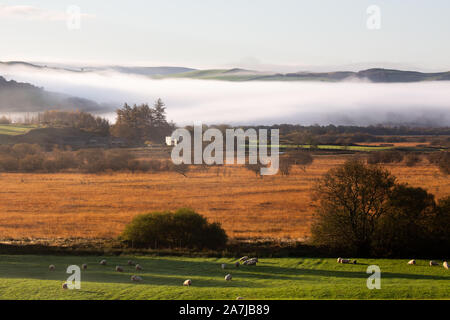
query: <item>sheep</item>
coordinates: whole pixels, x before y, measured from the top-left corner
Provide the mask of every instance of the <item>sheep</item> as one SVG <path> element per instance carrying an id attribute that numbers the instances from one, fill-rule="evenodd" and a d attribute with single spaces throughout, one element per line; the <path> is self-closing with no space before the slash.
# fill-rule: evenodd
<path id="1" fill-rule="evenodd" d="M 435 266 L 440 265 L 436 262 L 431 260 L 429 263 L 430 266 Z"/>
<path id="2" fill-rule="evenodd" d="M 352 262 L 353 264 L 357 264 L 357 260 L 353 260 Z"/>
<path id="3" fill-rule="evenodd" d="M 183 284 L 183 286 L 191 286 L 192 282 L 189 278 L 188 280 L 185 280 Z"/>
<path id="4" fill-rule="evenodd" d="M 236 261 L 238 262 L 234 262 L 236 263 L 234 264 L 237 269 L 240 265 L 239 261 Z"/>
<path id="5" fill-rule="evenodd" d="M 63 283 L 62 285 L 62 289 L 68 289 L 68 284 L 67 283 Z"/>
<path id="6" fill-rule="evenodd" d="M 340 263 L 344 264 L 348 264 L 352 262 L 350 259 L 342 259 L 340 260 L 341 262 Z"/>
<path id="7" fill-rule="evenodd" d="M 140 276 L 132 275 L 131 277 L 131 281 L 138 282 L 142 281 L 142 278 Z"/>
<path id="8" fill-rule="evenodd" d="M 236 300 L 244 300 L 244 298 L 239 296 L 239 297 L 236 298 Z"/>
<path id="9" fill-rule="evenodd" d="M 340 258 L 337 258 L 337 263 L 341 263 L 342 258 L 338 257 Z"/>
<path id="10" fill-rule="evenodd" d="M 53 265 L 49 265 L 49 269 L 50 271 L 54 271 L 55 270 L 55 266 L 52 264 Z"/>
<path id="11" fill-rule="evenodd" d="M 107 263 L 107 261 L 105 260 L 101 260 L 100 263 L 100 265 L 106 265 Z"/>
<path id="12" fill-rule="evenodd" d="M 224 279 L 227 281 L 231 281 L 232 279 L 232 275 L 231 274 L 227 274 Z"/>
<path id="13" fill-rule="evenodd" d="M 411 260 L 406 264 L 411 265 L 415 265 L 416 263 L 417 262 L 413 259 L 414 260 Z"/>
<path id="14" fill-rule="evenodd" d="M 123 272 L 124 271 L 122 267 L 118 266 L 116 266 L 115 270 L 118 272 Z"/>
<path id="15" fill-rule="evenodd" d="M 135 267 L 136 271 L 142 271 L 143 269 L 143 267 L 138 264 L 137 263 Z"/>
<path id="16" fill-rule="evenodd" d="M 448 270 L 449 268 L 448 262 L 446 261 L 443 262 L 443 267 Z"/>
<path id="17" fill-rule="evenodd" d="M 239 259 L 240 262 L 244 262 L 250 258 L 248 256 L 244 256 Z"/>
<path id="18" fill-rule="evenodd" d="M 255 260 L 250 259 L 243 262 L 245 263 L 242 264 L 246 265 L 250 265 L 248 266 L 252 265 L 256 265 L 257 261 Z"/>
<path id="19" fill-rule="evenodd" d="M 221 267 L 223 269 L 227 268 L 226 267 L 226 264 L 222 264 Z"/>
<path id="20" fill-rule="evenodd" d="M 129 265 L 127 266 L 134 266 L 135 264 L 132 260 L 128 260 L 127 264 Z"/>
<path id="21" fill-rule="evenodd" d="M 82 268 L 83 270 L 87 270 L 87 264 L 82 264 Z"/>

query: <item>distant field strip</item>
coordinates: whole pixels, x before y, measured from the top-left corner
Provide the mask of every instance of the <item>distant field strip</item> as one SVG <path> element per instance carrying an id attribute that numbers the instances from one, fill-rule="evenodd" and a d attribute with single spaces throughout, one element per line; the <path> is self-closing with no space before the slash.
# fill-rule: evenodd
<path id="1" fill-rule="evenodd" d="M 441 266 L 430 267 L 427 260 L 417 260 L 417 266 L 408 266 L 406 260 L 370 259 L 358 259 L 358 264 L 337 264 L 336 259 L 310 258 L 277 258 L 263 259 L 255 266 L 242 266 L 235 268 L 232 264 L 237 259 L 227 258 L 146 257 L 45 256 L 29 255 L 1 255 L 0 260 L 0 299 L 107 299 L 138 300 L 142 299 L 159 300 L 200 299 L 211 300 L 215 299 L 234 300 L 239 296 L 247 300 L 258 299 L 450 299 L 450 272 Z M 81 272 L 81 290 L 62 290 L 62 285 L 68 277 L 66 270 L 69 265 L 79 265 L 88 264 L 87 270 Z M 366 284 L 369 276 L 366 272 L 369 265 L 378 265 L 381 270 L 381 289 L 368 289 Z M 133 267 L 126 265 L 129 258 L 143 266 L 143 271 L 135 271 Z M 142 276 L 142 282 L 134 283 L 130 280 L 132 274 Z M 192 279 L 192 286 L 183 288 L 182 283 L 187 279 Z M 124 272 L 115 272 L 116 265 L 124 267 Z M 107 259 L 107 266 L 98 265 L 101 259 Z M 232 274 L 232 281 L 224 280 L 225 274 Z M 55 265 L 55 271 L 48 271 L 49 264 Z M 220 269 L 223 263 L 227 265 L 225 269 Z"/>
<path id="2" fill-rule="evenodd" d="M 24 134 L 33 129 L 37 127 L 36 126 L 30 125 L 17 125 L 13 124 L 11 125 L 0 125 L 0 134 L 7 135 L 17 135 Z"/>

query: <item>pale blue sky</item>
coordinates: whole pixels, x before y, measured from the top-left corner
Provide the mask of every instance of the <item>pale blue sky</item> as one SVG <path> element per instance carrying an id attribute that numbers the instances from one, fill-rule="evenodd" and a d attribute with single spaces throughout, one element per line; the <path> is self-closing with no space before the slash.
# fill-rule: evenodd
<path id="1" fill-rule="evenodd" d="M 127 64 L 132 65 L 178 65 L 196 67 L 206 67 L 230 65 L 254 65 L 258 62 L 269 65 L 318 66 L 335 66 L 388 64 L 430 70 L 450 70 L 450 0 L 388 0 L 384 1 L 348 0 L 277 0 L 131 0 L 127 1 L 111 0 L 88 1 L 84 0 L 44 0 L 14 1 L 0 0 L 0 60 L 59 61 Z M 64 20 L 60 16 L 65 12 L 68 5 L 78 5 L 87 16 L 82 19 L 81 30 L 68 31 Z M 366 26 L 366 8 L 374 4 L 381 8 L 381 30 L 368 30 Z M 25 5 L 34 7 L 21 8 L 14 7 Z"/>

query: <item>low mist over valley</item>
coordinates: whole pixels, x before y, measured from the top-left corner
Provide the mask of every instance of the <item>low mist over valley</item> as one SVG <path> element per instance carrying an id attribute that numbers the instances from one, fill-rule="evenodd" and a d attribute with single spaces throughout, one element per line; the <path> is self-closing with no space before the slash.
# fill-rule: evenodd
<path id="1" fill-rule="evenodd" d="M 168 118 L 179 124 L 187 124 L 197 120 L 205 123 L 264 124 L 283 123 L 352 125 L 401 124 L 420 126 L 448 126 L 450 122 L 450 77 L 448 72 L 428 73 L 379 69 L 373 69 L 357 72 L 303 73 L 277 74 L 239 69 L 198 70 L 181 67 L 126 67 L 122 66 L 100 67 L 49 66 L 18 62 L 0 63 L 0 113 L 38 112 L 48 109 L 75 109 L 94 112 L 114 120 L 113 112 L 125 102 L 132 104 L 150 102 L 162 97 L 168 106 Z M 20 84 L 10 80 L 32 84 Z"/>

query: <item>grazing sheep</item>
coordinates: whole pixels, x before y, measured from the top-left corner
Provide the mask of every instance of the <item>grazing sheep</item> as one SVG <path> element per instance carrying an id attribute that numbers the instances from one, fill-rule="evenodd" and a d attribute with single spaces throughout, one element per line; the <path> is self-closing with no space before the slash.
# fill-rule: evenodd
<path id="1" fill-rule="evenodd" d="M 430 261 L 429 264 L 431 266 L 438 266 L 439 264 L 438 263 L 434 261 Z"/>
<path id="2" fill-rule="evenodd" d="M 100 263 L 100 265 L 106 265 L 107 263 L 107 261 L 105 260 L 101 260 Z"/>
<path id="3" fill-rule="evenodd" d="M 68 289 L 68 287 L 67 283 L 63 283 L 62 285 L 62 289 Z"/>
<path id="4" fill-rule="evenodd" d="M 135 269 L 138 271 L 142 271 L 143 269 L 143 267 L 138 264 L 136 264 Z"/>
<path id="5" fill-rule="evenodd" d="M 239 267 L 240 265 L 239 261 L 238 261 L 237 262 L 236 261 L 234 265 L 236 266 L 234 267 Z"/>
<path id="6" fill-rule="evenodd" d="M 227 268 L 226 267 L 226 264 L 222 264 L 221 267 L 223 269 Z"/>
<path id="7" fill-rule="evenodd" d="M 227 281 L 231 281 L 232 279 L 232 275 L 231 274 L 227 274 L 225 277 L 226 282 Z"/>
<path id="8" fill-rule="evenodd" d="M 338 257 L 340 258 L 337 258 L 337 263 L 341 263 L 342 259 L 343 258 Z"/>
<path id="9" fill-rule="evenodd" d="M 348 264 L 352 262 L 350 259 L 342 259 L 341 258 L 340 263 L 344 264 Z"/>
<path id="10" fill-rule="evenodd" d="M 87 264 L 82 264 L 82 268 L 83 270 L 87 270 Z"/>
<path id="11" fill-rule="evenodd" d="M 185 280 L 183 284 L 183 286 L 191 286 L 192 282 L 189 278 L 188 280 Z"/>
<path id="12" fill-rule="evenodd" d="M 55 266 L 53 265 L 49 265 L 49 269 L 50 271 L 54 271 L 55 270 Z"/>
<path id="13" fill-rule="evenodd" d="M 239 259 L 240 262 L 244 262 L 250 258 L 248 256 L 244 256 Z"/>
<path id="14" fill-rule="evenodd" d="M 415 265 L 416 263 L 417 262 L 413 259 L 414 260 L 411 260 L 406 264 L 411 265 Z"/>
<path id="15" fill-rule="evenodd" d="M 134 266 L 135 264 L 132 260 L 128 260 L 127 264 L 129 265 L 127 266 Z"/>
<path id="16" fill-rule="evenodd" d="M 116 266 L 115 270 L 118 272 L 123 272 L 124 271 L 122 267 L 118 266 Z"/>
<path id="17" fill-rule="evenodd" d="M 142 278 L 140 276 L 132 275 L 131 277 L 131 281 L 138 282 L 142 281 Z"/>
<path id="18" fill-rule="evenodd" d="M 250 259 L 243 262 L 245 263 L 242 264 L 246 265 L 250 265 L 248 266 L 255 265 L 256 265 L 257 261 L 255 260 Z"/>
<path id="19" fill-rule="evenodd" d="M 443 267 L 448 270 L 449 268 L 448 262 L 446 261 L 443 262 Z"/>

